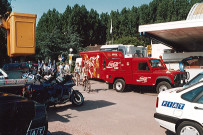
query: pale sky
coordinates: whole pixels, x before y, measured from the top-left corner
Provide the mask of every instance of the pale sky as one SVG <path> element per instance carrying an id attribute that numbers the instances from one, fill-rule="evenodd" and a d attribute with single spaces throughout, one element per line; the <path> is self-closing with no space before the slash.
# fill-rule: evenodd
<path id="1" fill-rule="evenodd" d="M 110 13 L 112 9 L 114 11 L 118 9 L 120 12 L 124 7 L 129 8 L 130 8 L 133 6 L 139 7 L 140 6 L 143 4 L 147 4 L 153 0 L 12 0 L 11 3 L 13 12 L 26 13 L 37 14 L 37 23 L 42 14 L 47 12 L 49 9 L 53 9 L 54 8 L 60 12 L 61 13 L 63 13 L 68 5 L 72 7 L 76 4 L 83 5 L 89 10 L 92 8 L 96 10 L 97 10 L 98 13 L 106 12 Z"/>

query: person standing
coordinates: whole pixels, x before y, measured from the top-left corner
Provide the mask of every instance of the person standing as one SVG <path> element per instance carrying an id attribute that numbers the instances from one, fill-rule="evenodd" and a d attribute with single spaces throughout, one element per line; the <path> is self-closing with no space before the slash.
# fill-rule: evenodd
<path id="1" fill-rule="evenodd" d="M 89 79 L 88 78 L 89 67 L 87 63 L 85 63 L 84 67 L 82 69 L 83 80 L 83 84 L 84 86 L 84 82 Z"/>
<path id="2" fill-rule="evenodd" d="M 63 76 L 64 70 L 64 68 L 63 63 L 60 63 L 59 68 L 59 75 L 62 76 Z"/>
<path id="3" fill-rule="evenodd" d="M 77 62 L 75 67 L 74 70 L 74 75 L 77 80 L 77 75 L 78 77 L 78 81 L 80 85 L 80 79 L 81 67 L 80 67 L 78 62 Z"/>
<path id="4" fill-rule="evenodd" d="M 70 72 L 70 69 L 69 64 L 67 61 L 66 64 L 64 68 L 65 73 L 67 76 Z"/>
<path id="5" fill-rule="evenodd" d="M 45 63 L 43 68 L 44 74 L 44 75 L 48 75 L 48 70 L 49 72 L 48 66 L 48 65 L 49 64 Z"/>

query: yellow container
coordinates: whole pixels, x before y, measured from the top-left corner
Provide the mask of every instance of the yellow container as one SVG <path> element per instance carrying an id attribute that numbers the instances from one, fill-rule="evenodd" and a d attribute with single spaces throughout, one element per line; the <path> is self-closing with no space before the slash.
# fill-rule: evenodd
<path id="1" fill-rule="evenodd" d="M 35 44 L 36 26 L 36 19 L 37 15 L 32 14 L 16 13 L 12 12 L 14 13 L 9 14 L 11 15 L 7 18 L 6 23 L 7 21 L 7 43 L 8 49 L 7 47 L 8 53 L 8 55 L 12 57 L 15 56 L 23 56 L 35 54 Z"/>

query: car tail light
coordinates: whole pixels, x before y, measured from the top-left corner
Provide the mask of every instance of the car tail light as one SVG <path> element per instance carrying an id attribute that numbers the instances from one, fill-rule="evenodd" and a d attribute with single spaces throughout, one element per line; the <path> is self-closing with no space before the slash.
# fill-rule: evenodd
<path id="1" fill-rule="evenodd" d="M 157 97 L 156 102 L 156 108 L 158 108 L 159 97 Z"/>

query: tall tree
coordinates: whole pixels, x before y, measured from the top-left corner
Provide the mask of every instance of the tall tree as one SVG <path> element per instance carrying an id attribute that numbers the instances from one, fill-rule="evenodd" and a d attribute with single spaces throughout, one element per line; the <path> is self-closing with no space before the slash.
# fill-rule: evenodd
<path id="1" fill-rule="evenodd" d="M 47 58 L 57 59 L 58 55 L 60 55 L 62 54 L 67 56 L 69 52 L 69 48 L 71 47 L 75 49 L 73 50 L 79 49 L 81 45 L 81 39 L 80 39 L 78 34 L 74 32 L 73 32 L 72 28 L 68 27 L 63 27 L 62 23 L 66 24 L 61 20 L 61 14 L 57 11 L 54 8 L 53 10 L 49 10 L 48 12 L 43 14 L 43 15 L 39 21 L 37 27 L 36 40 L 37 52 L 36 50 L 37 54 L 36 56 L 39 58 L 46 58 L 47 61 L 49 59 Z M 74 52 L 77 53 L 79 52 Z"/>
<path id="2" fill-rule="evenodd" d="M 1 38 L 0 43 L 0 51 L 1 49 L 0 56 L 1 62 L 3 61 L 7 61 L 5 60 L 8 59 L 7 54 L 7 46 L 6 48 L 7 44 L 7 35 L 6 30 L 5 30 L 2 28 L 0 28 L 0 40 Z M 11 5 L 11 1 L 9 0 L 0 0 L 0 16 L 2 16 L 5 20 L 9 14 L 5 14 L 8 12 L 11 12 L 12 10 Z"/>
<path id="3" fill-rule="evenodd" d="M 130 16 L 129 20 L 131 23 L 131 36 L 135 36 L 136 33 L 138 33 L 139 21 L 139 13 L 138 8 L 133 6 L 130 12 Z"/>
<path id="4" fill-rule="evenodd" d="M 123 8 L 120 14 L 120 19 L 119 17 L 120 21 L 119 36 L 120 37 L 124 36 L 128 36 L 131 35 L 132 23 L 131 25 L 130 16 L 130 9 Z"/>
<path id="5" fill-rule="evenodd" d="M 88 12 L 85 6 L 81 6 L 81 8 L 77 3 L 72 9 L 72 13 L 70 14 L 70 18 L 69 20 L 71 28 L 72 26 L 73 31 L 74 31 L 79 34 L 82 40 L 82 45 L 83 43 L 84 47 L 88 45 L 89 45 L 90 41 L 89 43 L 89 36 L 88 32 L 89 28 L 88 23 Z"/>
<path id="6" fill-rule="evenodd" d="M 143 4 L 143 5 L 139 7 L 139 13 L 140 19 L 139 20 L 139 24 L 143 25 L 144 24 L 149 24 L 150 22 L 150 20 L 149 15 L 150 17 L 149 6 L 147 4 Z"/>
<path id="7" fill-rule="evenodd" d="M 102 39 L 102 44 L 103 44 L 107 43 L 105 42 L 109 40 L 107 40 L 107 35 L 109 34 L 106 34 L 110 32 L 110 28 L 108 26 L 110 23 L 110 18 L 108 13 L 103 13 L 100 15 L 101 25 L 101 36 L 102 34 L 101 39 L 102 37 L 101 41 Z"/>
<path id="8" fill-rule="evenodd" d="M 120 11 L 116 10 L 109 13 L 103 13 L 99 14 L 96 10 L 92 9 L 88 11 L 85 6 L 79 6 L 77 3 L 74 7 L 67 6 L 66 10 L 61 14 L 54 9 L 49 11 L 42 16 L 38 24 L 37 29 L 37 41 L 38 51 L 42 47 L 43 49 L 43 42 L 45 41 L 50 45 L 52 44 L 48 42 L 54 42 L 54 44 L 58 44 L 58 52 L 65 54 L 68 53 L 62 50 L 67 49 L 71 46 L 73 49 L 75 45 L 76 48 L 85 47 L 89 45 L 100 44 L 104 44 L 109 41 L 111 41 L 112 35 L 110 34 L 111 22 L 111 18 L 113 23 L 113 36 L 115 43 L 135 44 L 136 45 L 140 44 L 141 45 L 148 44 L 147 39 L 139 36 L 138 29 L 139 25 L 150 24 L 161 22 L 175 21 L 182 20 L 186 19 L 188 13 L 193 4 L 197 2 L 202 2 L 203 0 L 152 0 L 149 4 L 145 4 L 138 7 L 133 6 L 131 9 L 124 8 Z M 59 38 L 54 41 L 50 40 L 43 40 L 42 37 L 47 38 Z M 56 36 L 50 35 L 52 33 L 56 34 Z M 67 42 L 62 41 L 67 39 Z M 73 41 L 70 39 L 75 39 Z M 142 40 L 145 42 L 140 42 Z M 44 34 L 41 36 L 40 34 Z M 39 44 L 38 42 L 42 42 Z"/>

